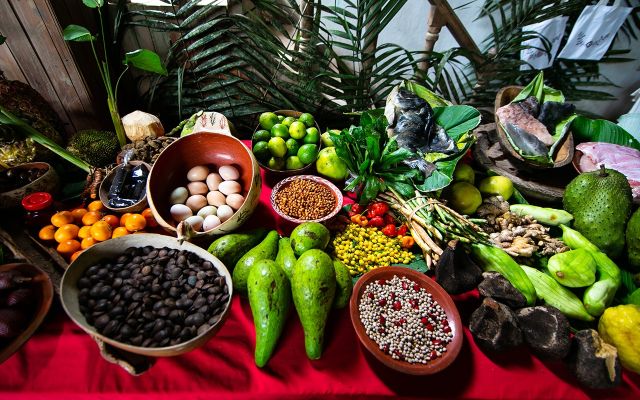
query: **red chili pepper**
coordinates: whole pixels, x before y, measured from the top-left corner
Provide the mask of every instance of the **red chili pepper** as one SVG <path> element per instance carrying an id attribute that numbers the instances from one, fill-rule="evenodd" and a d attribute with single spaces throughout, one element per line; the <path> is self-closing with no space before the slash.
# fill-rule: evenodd
<path id="1" fill-rule="evenodd" d="M 356 203 L 353 203 L 351 207 L 351 211 L 357 214 L 361 214 L 363 212 L 363 208 L 360 204 Z"/>
<path id="2" fill-rule="evenodd" d="M 370 219 L 373 218 L 377 216 L 373 210 L 372 209 L 368 209 L 366 215 L 366 217 Z"/>
<path id="3" fill-rule="evenodd" d="M 397 230 L 397 236 L 403 236 L 407 234 L 408 228 L 407 226 L 403 224 Z"/>
<path id="4" fill-rule="evenodd" d="M 358 214 L 352 211 L 348 211 L 347 213 L 349 217 L 351 217 L 355 215 L 356 215 Z"/>
<path id="5" fill-rule="evenodd" d="M 395 221 L 394 217 L 390 214 L 385 214 L 384 217 L 385 224 L 394 224 L 395 222 Z"/>
<path id="6" fill-rule="evenodd" d="M 389 210 L 389 205 L 383 202 L 374 202 L 376 203 L 372 203 L 369 207 L 369 209 L 373 214 L 375 216 L 384 216 Z"/>
<path id="7" fill-rule="evenodd" d="M 387 224 L 384 228 L 381 229 L 382 233 L 389 237 L 395 237 L 397 232 L 396 229 L 395 225 L 391 224 Z"/>
<path id="8" fill-rule="evenodd" d="M 378 228 L 385 226 L 384 220 L 382 217 L 378 216 L 374 216 L 369 220 L 369 224 L 367 225 Z"/>

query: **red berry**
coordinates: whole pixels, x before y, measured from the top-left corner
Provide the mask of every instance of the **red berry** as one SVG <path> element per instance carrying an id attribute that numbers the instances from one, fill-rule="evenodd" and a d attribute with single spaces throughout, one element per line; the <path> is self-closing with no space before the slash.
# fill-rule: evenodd
<path id="1" fill-rule="evenodd" d="M 443 328 L 443 332 L 447 333 L 451 332 L 451 329 L 448 325 Z"/>
<path id="2" fill-rule="evenodd" d="M 396 296 L 394 292 L 391 292 L 390 295 L 391 300 L 395 300 Z"/>
<path id="3" fill-rule="evenodd" d="M 394 310 L 399 311 L 402 307 L 401 302 L 399 301 L 395 301 L 393 304 L 393 306 Z"/>
<path id="4" fill-rule="evenodd" d="M 427 318 L 426 317 L 422 317 L 421 320 L 422 324 L 427 325 L 429 322 Z"/>
<path id="5" fill-rule="evenodd" d="M 379 319 L 380 324 L 383 324 L 384 325 L 386 320 L 384 316 L 381 315 Z"/>
<path id="6" fill-rule="evenodd" d="M 430 355 L 430 359 L 432 359 L 432 360 L 438 357 L 437 353 L 435 350 L 431 352 Z"/>
<path id="7" fill-rule="evenodd" d="M 403 281 L 402 284 L 402 286 L 403 290 L 407 290 L 408 289 L 408 285 L 407 283 Z"/>
<path id="8" fill-rule="evenodd" d="M 430 331 L 434 331 L 434 328 L 432 324 L 428 323 L 425 326 L 426 329 Z"/>
<path id="9" fill-rule="evenodd" d="M 368 293 L 368 298 L 373 299 L 374 299 L 375 295 L 374 297 L 374 294 L 371 292 Z"/>
<path id="10" fill-rule="evenodd" d="M 381 334 L 385 332 L 385 329 L 383 328 L 379 328 L 378 330 L 378 334 L 379 333 Z"/>
<path id="11" fill-rule="evenodd" d="M 442 343 L 443 342 L 439 339 L 435 339 L 430 342 L 435 346 L 441 345 Z"/>
<path id="12" fill-rule="evenodd" d="M 380 285 L 382 285 L 386 284 L 386 280 L 384 279 L 380 279 L 376 282 Z"/>
<path id="13" fill-rule="evenodd" d="M 387 304 L 387 300 L 385 299 L 380 299 L 378 302 L 379 305 L 381 306 L 385 306 Z"/>
<path id="14" fill-rule="evenodd" d="M 413 287 L 414 291 L 418 292 L 420 288 L 421 287 L 417 284 L 414 284 Z"/>

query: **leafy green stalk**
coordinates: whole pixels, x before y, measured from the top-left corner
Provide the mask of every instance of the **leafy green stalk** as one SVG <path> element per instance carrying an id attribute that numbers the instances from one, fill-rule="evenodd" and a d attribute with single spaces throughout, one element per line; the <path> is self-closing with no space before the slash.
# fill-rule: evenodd
<path id="1" fill-rule="evenodd" d="M 88 173 L 90 174 L 91 166 L 82 160 L 67 151 L 52 140 L 40 133 L 31 126 L 0 105 L 0 125 L 10 125 L 16 128 L 16 131 L 22 133 L 27 137 L 32 139 L 36 142 L 50 150 L 62 158 Z"/>

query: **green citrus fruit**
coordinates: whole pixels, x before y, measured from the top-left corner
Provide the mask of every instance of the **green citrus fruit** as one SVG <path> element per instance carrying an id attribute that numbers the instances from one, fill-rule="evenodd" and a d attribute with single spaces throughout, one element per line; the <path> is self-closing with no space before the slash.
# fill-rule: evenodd
<path id="1" fill-rule="evenodd" d="M 297 156 L 290 156 L 286 158 L 286 161 L 285 166 L 287 170 L 292 170 L 299 169 L 304 167 L 304 165 Z"/>
<path id="2" fill-rule="evenodd" d="M 320 139 L 320 135 L 316 127 L 306 128 L 306 134 L 303 140 L 305 144 L 316 144 L 318 143 Z"/>
<path id="3" fill-rule="evenodd" d="M 292 138 L 297 139 L 301 139 L 305 137 L 306 133 L 306 129 L 305 125 L 301 122 L 297 121 L 294 121 L 289 128 L 289 133 Z"/>
<path id="4" fill-rule="evenodd" d="M 272 156 L 277 157 L 283 157 L 287 154 L 287 149 L 286 144 L 284 139 L 280 137 L 272 137 L 268 142 L 268 148 Z"/>
<path id="5" fill-rule="evenodd" d="M 283 158 L 271 157 L 268 162 L 267 165 L 269 168 L 277 170 L 283 170 L 285 166 L 285 161 Z"/>
<path id="6" fill-rule="evenodd" d="M 271 112 L 264 112 L 266 113 L 262 113 L 259 117 L 259 123 L 262 128 L 269 131 L 277 122 L 278 124 L 278 117 L 275 113 Z"/>
<path id="7" fill-rule="evenodd" d="M 512 196 L 514 192 L 513 184 L 511 180 L 505 177 L 501 176 L 492 176 L 486 178 L 481 181 L 478 187 L 481 193 L 487 195 L 498 195 L 502 196 L 504 200 L 508 200 Z"/>
<path id="8" fill-rule="evenodd" d="M 299 148 L 297 155 L 300 160 L 304 165 L 308 165 L 316 160 L 318 153 L 318 146 L 315 144 L 304 144 Z"/>
<path id="9" fill-rule="evenodd" d="M 329 130 L 321 135 L 322 146 L 325 147 L 333 147 L 334 145 L 333 141 L 330 136 L 330 134 L 338 135 L 342 132 L 341 131 L 333 129 L 334 130 Z"/>
<path id="10" fill-rule="evenodd" d="M 467 164 L 463 163 L 458 163 L 454 171 L 453 176 L 453 182 L 466 182 L 474 185 L 475 179 L 475 174 L 473 168 Z"/>
<path id="11" fill-rule="evenodd" d="M 281 121 L 283 121 L 285 117 L 282 115 L 278 115 L 277 118 L 278 118 L 278 122 L 281 123 L 283 122 Z"/>
<path id="12" fill-rule="evenodd" d="M 317 172 L 333 180 L 342 180 L 347 178 L 349 174 L 347 166 L 344 162 L 336 153 L 335 147 L 326 147 L 319 152 L 316 164 Z"/>
<path id="13" fill-rule="evenodd" d="M 287 125 L 285 126 L 290 127 L 292 123 L 296 121 L 297 120 L 293 117 L 285 117 L 281 123 L 284 125 Z"/>
<path id="14" fill-rule="evenodd" d="M 254 154 L 259 161 L 264 162 L 270 158 L 272 156 L 268 147 L 268 143 L 265 141 L 257 141 L 253 146 L 252 150 Z"/>
<path id="15" fill-rule="evenodd" d="M 306 125 L 306 127 L 313 127 L 315 123 L 314 117 L 311 114 L 307 113 L 302 113 L 298 119 L 298 120 Z"/>
<path id="16" fill-rule="evenodd" d="M 474 186 L 467 182 L 457 182 L 452 185 L 449 195 L 450 206 L 455 210 L 463 214 L 469 215 L 475 212 L 482 202 L 482 197 L 480 191 Z"/>
<path id="17" fill-rule="evenodd" d="M 283 124 L 276 124 L 272 127 L 271 131 L 271 135 L 274 137 L 280 137 L 286 140 L 290 137 L 289 134 L 288 128 Z"/>
<path id="18" fill-rule="evenodd" d="M 257 142 L 258 141 L 268 141 L 271 137 L 271 135 L 269 131 L 265 130 L 259 130 L 254 133 L 253 140 Z"/>
<path id="19" fill-rule="evenodd" d="M 287 152 L 287 156 L 293 156 L 297 155 L 297 153 L 300 147 L 300 144 L 295 139 L 291 138 L 286 140 Z"/>

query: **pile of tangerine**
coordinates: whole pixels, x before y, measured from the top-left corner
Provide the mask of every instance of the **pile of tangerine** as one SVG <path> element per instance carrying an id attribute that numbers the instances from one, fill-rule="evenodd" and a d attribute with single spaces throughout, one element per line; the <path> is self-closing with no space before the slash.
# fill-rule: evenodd
<path id="1" fill-rule="evenodd" d="M 51 218 L 51 224 L 40 229 L 38 236 L 42 241 L 54 241 L 58 243 L 56 249 L 59 253 L 70 261 L 74 261 L 82 251 L 99 242 L 133 233 L 142 233 L 146 227 L 156 227 L 157 223 L 154 218 L 150 209 L 146 209 L 140 213 L 126 213 L 119 216 L 105 213 L 105 209 L 101 201 L 97 200 L 88 204 L 87 208 L 76 208 L 69 211 L 58 211 Z"/>

